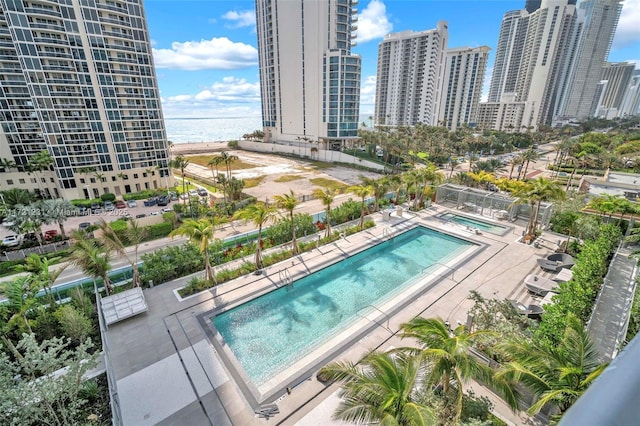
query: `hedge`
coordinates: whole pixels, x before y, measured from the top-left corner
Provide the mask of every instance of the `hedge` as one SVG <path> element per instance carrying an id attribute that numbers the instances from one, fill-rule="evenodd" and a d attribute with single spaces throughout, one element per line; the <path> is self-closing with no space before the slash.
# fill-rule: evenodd
<path id="1" fill-rule="evenodd" d="M 608 267 L 610 258 L 622 236 L 622 232 L 618 226 L 613 224 L 606 224 L 601 226 L 598 238 L 584 243 L 577 257 L 575 265 L 572 269 L 573 277 L 570 281 L 558 284 L 558 294 L 552 297 L 553 304 L 545 306 L 545 313 L 542 317 L 542 321 L 536 333 L 536 339 L 550 346 L 556 345 L 563 337 L 566 327 L 566 321 L 568 314 L 573 314 L 586 323 L 590 316 L 597 296 L 603 283 Z"/>

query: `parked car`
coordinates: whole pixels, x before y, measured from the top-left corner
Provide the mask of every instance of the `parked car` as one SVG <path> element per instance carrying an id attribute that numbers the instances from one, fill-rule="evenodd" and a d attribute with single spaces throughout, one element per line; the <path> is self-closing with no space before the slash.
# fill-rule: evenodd
<path id="1" fill-rule="evenodd" d="M 91 223 L 87 222 L 83 222 L 79 224 L 78 229 L 82 231 L 84 231 L 91 226 Z"/>
<path id="2" fill-rule="evenodd" d="M 2 226 L 6 228 L 8 228 L 14 225 L 14 222 L 12 222 L 6 219 L 4 219 L 2 223 Z"/>
<path id="3" fill-rule="evenodd" d="M 135 217 L 135 218 L 139 219 L 137 218 L 142 218 L 146 217 L 146 214 L 142 213 L 141 214 L 137 214 Z"/>
<path id="4" fill-rule="evenodd" d="M 180 197 L 182 200 L 187 200 L 189 197 L 189 195 L 185 193 L 186 194 L 181 194 Z"/>
<path id="5" fill-rule="evenodd" d="M 202 196 L 203 197 L 208 196 L 208 192 L 207 190 L 203 188 L 199 188 L 197 191 L 198 195 Z"/>
<path id="6" fill-rule="evenodd" d="M 127 206 L 125 202 L 121 200 L 117 200 L 115 203 L 115 207 L 118 209 L 126 208 Z"/>
<path id="7" fill-rule="evenodd" d="M 188 191 L 188 195 L 191 197 L 197 197 L 198 195 L 198 191 L 194 189 Z"/>
<path id="8" fill-rule="evenodd" d="M 150 216 L 157 216 L 161 214 L 160 212 L 156 211 L 152 212 L 151 211 Z"/>
<path id="9" fill-rule="evenodd" d="M 48 230 L 44 232 L 44 239 L 48 241 L 58 236 L 59 234 L 57 230 Z"/>
<path id="10" fill-rule="evenodd" d="M 133 208 L 137 207 L 137 203 L 136 200 L 129 200 L 128 202 L 127 200 L 127 205 L 129 208 Z"/>
<path id="11" fill-rule="evenodd" d="M 91 205 L 91 209 L 92 213 L 96 213 L 100 212 L 101 208 L 101 205 L 97 203 L 92 203 Z"/>
<path id="12" fill-rule="evenodd" d="M 144 206 L 146 207 L 155 206 L 157 203 L 157 198 L 153 197 L 144 201 Z"/>
<path id="13" fill-rule="evenodd" d="M 157 198 L 157 205 L 160 206 L 166 206 L 169 204 L 170 200 L 168 196 L 161 196 Z"/>
<path id="14" fill-rule="evenodd" d="M 176 192 L 169 191 L 168 194 L 169 197 L 171 201 L 175 201 L 178 200 L 178 197 Z"/>
<path id="15" fill-rule="evenodd" d="M 10 247 L 15 247 L 19 246 L 22 242 L 22 236 L 18 235 L 8 235 L 2 240 L 2 244 L 5 246 Z"/>
<path id="16" fill-rule="evenodd" d="M 104 203 L 104 210 L 108 212 L 108 211 L 112 211 L 115 210 L 115 205 L 112 203 L 114 202 L 106 201 Z"/>
<path id="17" fill-rule="evenodd" d="M 162 211 L 160 212 L 165 213 L 171 212 L 175 211 L 171 208 L 166 207 L 160 210 Z"/>
<path id="18" fill-rule="evenodd" d="M 77 215 L 82 216 L 89 214 L 89 209 L 88 209 L 84 206 L 79 206 L 77 209 Z"/>

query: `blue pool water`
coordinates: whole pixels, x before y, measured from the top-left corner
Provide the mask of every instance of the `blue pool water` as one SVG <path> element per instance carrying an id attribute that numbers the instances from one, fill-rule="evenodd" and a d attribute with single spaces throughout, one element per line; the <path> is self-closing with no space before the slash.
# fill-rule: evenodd
<path id="1" fill-rule="evenodd" d="M 468 226 L 482 230 L 488 232 L 500 235 L 504 233 L 508 228 L 504 226 L 483 221 L 470 218 L 452 213 L 446 213 L 440 216 L 440 217 L 445 220 L 454 222 L 463 225 Z"/>
<path id="2" fill-rule="evenodd" d="M 473 243 L 423 227 L 419 227 L 294 282 L 292 286 L 283 287 L 223 313 L 213 318 L 215 326 L 254 384 L 260 386 L 283 371 L 335 333 L 341 331 L 366 312 L 365 308 L 384 300 L 390 295 L 401 291 L 427 268 L 438 263 L 445 263 L 470 248 Z"/>

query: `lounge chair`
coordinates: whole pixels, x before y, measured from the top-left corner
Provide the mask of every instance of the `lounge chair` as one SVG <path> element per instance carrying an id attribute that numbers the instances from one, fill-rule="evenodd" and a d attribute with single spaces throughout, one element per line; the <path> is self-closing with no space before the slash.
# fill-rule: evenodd
<path id="1" fill-rule="evenodd" d="M 566 282 L 570 281 L 573 277 L 573 274 L 571 270 L 563 267 L 555 277 L 553 277 L 553 281 L 560 282 Z"/>
<path id="2" fill-rule="evenodd" d="M 514 300 L 510 300 L 511 304 L 520 315 L 526 315 L 530 318 L 538 318 L 544 313 L 544 309 L 540 306 L 532 304 L 526 306 L 521 303 Z"/>
<path id="3" fill-rule="evenodd" d="M 534 274 L 530 274 L 525 278 L 524 283 L 529 292 L 541 296 L 545 296 L 549 292 L 554 291 L 557 285 L 557 282 L 547 278 Z"/>
<path id="4" fill-rule="evenodd" d="M 546 258 L 537 260 L 539 266 L 544 270 L 554 272 L 560 272 L 561 269 L 565 268 L 569 269 L 574 266 L 575 263 L 570 255 L 562 253 L 555 253 L 547 256 Z"/>

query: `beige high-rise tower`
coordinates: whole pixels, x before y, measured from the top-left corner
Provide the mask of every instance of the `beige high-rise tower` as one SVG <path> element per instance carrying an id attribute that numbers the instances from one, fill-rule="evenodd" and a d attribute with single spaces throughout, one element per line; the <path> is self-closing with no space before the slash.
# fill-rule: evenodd
<path id="1" fill-rule="evenodd" d="M 22 188 L 39 191 L 44 197 L 93 198 L 107 192 L 118 194 L 162 187 L 168 174 L 168 150 L 149 37 L 142 0 L 0 0 L 0 140 L 0 157 L 3 161 L 0 183 L 1 189 Z M 53 166 L 36 174 L 25 173 L 35 155 L 45 150 L 53 157 Z"/>

